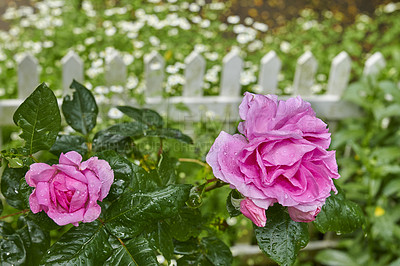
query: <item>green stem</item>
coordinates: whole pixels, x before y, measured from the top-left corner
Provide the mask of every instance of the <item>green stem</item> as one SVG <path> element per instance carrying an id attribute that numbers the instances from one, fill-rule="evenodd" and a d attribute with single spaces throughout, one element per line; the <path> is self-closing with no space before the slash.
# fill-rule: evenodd
<path id="1" fill-rule="evenodd" d="M 208 169 L 212 169 L 211 168 L 208 164 L 196 159 L 188 158 L 179 158 L 178 161 L 181 162 L 189 162 L 198 164 Z"/>
<path id="2" fill-rule="evenodd" d="M 41 162 L 37 159 L 36 159 L 32 154 L 28 156 L 30 157 L 37 163 Z"/>
<path id="3" fill-rule="evenodd" d="M 228 183 L 224 183 L 217 181 L 219 182 L 217 182 L 214 184 L 210 186 L 205 188 L 205 192 L 211 191 L 212 190 L 223 186 L 228 185 Z"/>

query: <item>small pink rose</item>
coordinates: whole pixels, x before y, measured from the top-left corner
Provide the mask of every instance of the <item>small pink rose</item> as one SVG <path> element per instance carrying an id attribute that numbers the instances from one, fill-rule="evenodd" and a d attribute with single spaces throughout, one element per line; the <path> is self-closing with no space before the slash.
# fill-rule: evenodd
<path id="1" fill-rule="evenodd" d="M 37 213 L 44 210 L 50 218 L 54 220 L 59 225 L 73 224 L 78 227 L 78 222 L 92 222 L 100 216 L 101 209 L 97 202 L 102 200 L 107 196 L 114 179 L 114 175 L 109 163 L 96 157 L 92 157 L 86 161 L 82 162 L 82 158 L 80 154 L 74 151 L 64 154 L 60 154 L 59 163 L 51 166 L 43 163 L 36 163 L 31 165 L 29 170 L 26 174 L 25 178 L 28 185 L 35 188 L 29 199 L 30 207 L 33 213 Z"/>
<path id="2" fill-rule="evenodd" d="M 258 207 L 262 209 L 266 209 L 276 203 L 286 206 L 292 219 L 296 221 L 307 222 L 314 220 L 331 191 L 337 192 L 332 179 L 340 178 L 335 157 L 335 151 L 328 151 L 331 139 L 326 124 L 315 116 L 310 104 L 299 97 L 289 99 L 285 101 L 280 100 L 274 95 L 261 95 L 246 93 L 239 107 L 239 114 L 243 120 L 238 127 L 240 134 L 231 135 L 222 131 L 215 141 L 206 158 L 207 163 L 212 167 L 214 175 L 219 179 L 230 184 L 231 188 L 236 189 Z"/>
<path id="3" fill-rule="evenodd" d="M 250 219 L 253 223 L 259 227 L 264 227 L 266 223 L 267 217 L 266 219 L 265 209 L 259 207 L 254 204 L 251 199 L 245 198 L 240 203 L 240 210 L 243 214 L 245 216 Z"/>

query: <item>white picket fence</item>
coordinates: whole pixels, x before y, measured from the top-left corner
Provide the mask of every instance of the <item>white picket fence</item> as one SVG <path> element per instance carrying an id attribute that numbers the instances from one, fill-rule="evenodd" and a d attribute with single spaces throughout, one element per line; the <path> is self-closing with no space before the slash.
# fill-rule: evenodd
<path id="1" fill-rule="evenodd" d="M 145 70 L 144 74 L 146 90 L 145 89 L 146 102 L 145 106 L 156 110 L 172 119 L 190 121 L 198 121 L 203 118 L 206 113 L 213 114 L 216 119 L 222 119 L 226 121 L 235 121 L 239 120 L 238 111 L 238 106 L 242 100 L 240 80 L 243 64 L 243 60 L 236 49 L 224 56 L 223 62 L 219 96 L 203 96 L 203 81 L 206 64 L 205 60 L 201 55 L 194 51 L 184 60 L 185 68 L 184 72 L 185 82 L 182 96 L 166 98 L 162 98 L 165 61 L 159 53 L 153 52 L 145 56 L 144 60 Z M 300 95 L 312 104 L 314 109 L 319 116 L 331 121 L 336 121 L 346 117 L 359 115 L 360 111 L 357 107 L 342 100 L 341 97 L 348 84 L 351 68 L 351 60 L 348 54 L 344 51 L 338 54 L 332 61 L 327 87 L 327 93 L 323 95 L 312 95 L 311 88 L 313 84 L 318 64 L 312 53 L 308 51 L 298 58 L 293 85 L 294 95 Z M 39 84 L 39 65 L 37 59 L 29 54 L 25 54 L 18 64 L 18 99 L 0 100 L 0 126 L 13 125 L 12 116 L 16 109 L 21 103 Z M 274 51 L 270 51 L 260 61 L 260 67 L 258 84 L 264 94 L 275 94 L 278 82 L 278 78 L 281 68 L 281 61 Z M 74 79 L 80 82 L 84 82 L 84 69 L 83 60 L 71 50 L 61 61 L 62 67 L 62 85 L 64 92 L 68 93 L 70 83 Z M 115 54 L 106 62 L 105 75 L 106 85 L 125 84 L 127 77 L 127 67 L 119 54 Z M 364 75 L 370 75 L 378 73 L 386 64 L 381 52 L 377 52 L 367 59 L 364 69 Z M 124 99 L 125 104 L 138 105 L 132 100 Z M 183 111 L 178 105 L 185 104 L 190 111 Z M 284 99 L 288 97 L 280 97 Z"/>

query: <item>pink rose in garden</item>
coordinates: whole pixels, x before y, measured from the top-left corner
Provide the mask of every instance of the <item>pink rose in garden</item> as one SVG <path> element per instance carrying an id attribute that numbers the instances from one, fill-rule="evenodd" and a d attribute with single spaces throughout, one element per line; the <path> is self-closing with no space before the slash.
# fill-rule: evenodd
<path id="1" fill-rule="evenodd" d="M 74 151 L 64 154 L 60 154 L 59 163 L 51 166 L 44 163 L 38 163 L 32 164 L 25 177 L 28 185 L 35 188 L 29 199 L 31 209 L 34 214 L 44 210 L 50 218 L 54 220 L 59 225 L 65 225 L 71 223 L 77 227 L 79 222 L 92 222 L 100 216 L 101 209 L 97 202 L 103 200 L 108 194 L 114 179 L 114 175 L 109 163 L 96 157 L 92 157 L 86 161 L 82 162 L 82 158 L 80 154 Z"/>
<path id="2" fill-rule="evenodd" d="M 264 211 L 275 203 L 287 206 L 290 217 L 296 222 L 308 222 L 313 221 L 332 190 L 337 193 L 332 179 L 339 178 L 338 170 L 334 151 L 327 151 L 330 144 L 330 134 L 325 123 L 316 117 L 309 103 L 304 101 L 299 97 L 289 99 L 285 101 L 280 100 L 274 95 L 259 95 L 246 93 L 239 109 L 239 114 L 244 121 L 239 124 L 238 129 L 241 134 L 231 135 L 222 131 L 211 148 L 206 158 L 207 163 L 212 167 L 214 175 L 221 180 L 230 184 L 232 188 L 236 189 L 246 198 L 241 210 L 244 215 L 249 218 L 258 226 L 264 226 L 263 219 L 259 214 L 260 210 Z M 251 201 L 254 205 L 246 201 Z"/>

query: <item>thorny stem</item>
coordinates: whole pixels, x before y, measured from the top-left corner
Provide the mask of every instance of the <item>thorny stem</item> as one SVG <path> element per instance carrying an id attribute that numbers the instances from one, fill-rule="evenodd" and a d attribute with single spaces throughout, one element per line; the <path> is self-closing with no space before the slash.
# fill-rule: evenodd
<path id="1" fill-rule="evenodd" d="M 25 213 L 30 211 L 29 209 L 25 209 L 16 213 L 11 214 L 3 216 L 0 217 L 0 220 L 3 219 L 17 215 Z"/>
<path id="2" fill-rule="evenodd" d="M 211 168 L 208 164 L 196 159 L 188 158 L 179 158 L 178 161 L 183 162 L 189 162 L 198 164 L 208 169 L 212 169 Z"/>

